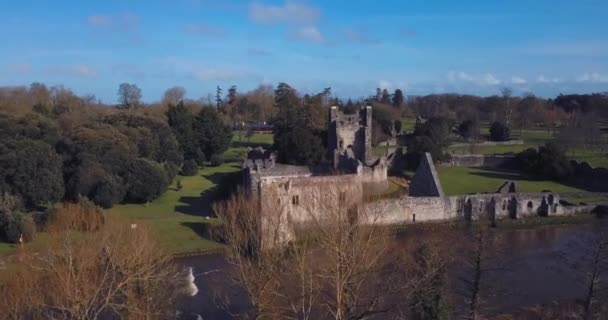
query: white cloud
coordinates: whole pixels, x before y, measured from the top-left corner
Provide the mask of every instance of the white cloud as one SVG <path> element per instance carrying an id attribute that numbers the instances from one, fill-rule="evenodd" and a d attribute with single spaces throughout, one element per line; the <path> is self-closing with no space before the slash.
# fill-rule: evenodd
<path id="1" fill-rule="evenodd" d="M 292 32 L 291 31 L 291 36 L 295 39 L 317 43 L 322 44 L 326 42 L 325 38 L 322 34 L 316 27 L 312 26 L 305 26 L 307 27 L 302 27 Z"/>
<path id="2" fill-rule="evenodd" d="M 599 83 L 603 83 L 608 82 L 608 75 L 603 75 L 596 72 L 590 73 L 589 72 L 581 75 L 575 80 L 578 82 L 586 82 Z"/>
<path id="3" fill-rule="evenodd" d="M 481 83 L 487 85 L 498 85 L 502 82 L 493 75 L 488 73 L 489 74 L 485 74 L 483 78 Z"/>
<path id="4" fill-rule="evenodd" d="M 186 33 L 194 35 L 202 35 L 218 37 L 225 35 L 225 30 L 221 27 L 212 26 L 207 24 L 191 24 L 184 27 L 183 30 Z"/>
<path id="5" fill-rule="evenodd" d="M 97 74 L 96 70 L 89 66 L 81 64 L 76 64 L 78 65 L 74 65 L 66 67 L 58 67 L 48 68 L 48 72 L 52 74 L 61 75 L 73 76 L 87 78 L 96 78 Z"/>
<path id="6" fill-rule="evenodd" d="M 511 82 L 512 84 L 521 85 L 527 84 L 527 80 L 521 77 L 517 76 L 513 76 L 511 79 Z"/>
<path id="7" fill-rule="evenodd" d="M 89 78 L 93 78 L 96 77 L 97 73 L 94 69 L 88 66 L 84 65 L 74 65 L 71 69 L 72 72 L 76 75 Z"/>
<path id="8" fill-rule="evenodd" d="M 288 0 L 282 5 L 267 5 L 256 2 L 252 3 L 249 8 L 249 18 L 254 22 L 263 24 L 282 23 L 309 24 L 315 23 L 320 18 L 320 13 L 317 8 L 298 2 Z"/>
<path id="9" fill-rule="evenodd" d="M 103 29 L 124 30 L 128 30 L 135 29 L 139 22 L 139 17 L 131 13 L 122 13 L 116 14 L 102 15 L 104 14 L 88 16 L 87 23 L 91 26 L 97 28 Z"/>
<path id="10" fill-rule="evenodd" d="M 468 73 L 461 71 L 451 71 L 447 73 L 447 78 L 449 82 L 456 83 L 460 82 L 463 83 L 467 83 L 474 84 L 480 86 L 492 86 L 497 85 L 502 82 L 492 74 L 488 73 L 481 75 L 472 75 Z"/>
<path id="11" fill-rule="evenodd" d="M 383 89 L 392 90 L 393 86 L 393 85 L 390 81 L 386 80 L 380 80 L 378 83 L 378 88 Z"/>
<path id="12" fill-rule="evenodd" d="M 474 80 L 473 77 L 466 73 L 461 71 L 449 71 L 447 77 L 450 82 L 455 82 L 462 81 L 471 82 Z"/>
<path id="13" fill-rule="evenodd" d="M 552 78 L 546 77 L 546 76 L 542 74 L 537 77 L 537 82 L 542 83 L 560 83 L 561 81 L 560 79 L 556 77 Z"/>

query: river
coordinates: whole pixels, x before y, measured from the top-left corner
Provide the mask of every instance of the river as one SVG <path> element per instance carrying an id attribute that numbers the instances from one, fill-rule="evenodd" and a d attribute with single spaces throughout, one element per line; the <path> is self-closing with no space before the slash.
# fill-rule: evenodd
<path id="1" fill-rule="evenodd" d="M 499 233 L 506 243 L 501 259 L 504 270 L 485 274 L 484 283 L 492 285 L 486 285 L 484 296 L 484 314 L 492 314 L 517 311 L 522 308 L 541 304 L 560 303 L 571 303 L 583 298 L 585 290 L 581 272 L 574 271 L 572 264 L 583 259 L 585 239 L 608 227 L 605 221 L 587 224 L 546 226 L 525 229 L 501 230 Z M 228 278 L 222 271 L 228 270 L 229 265 L 221 255 L 210 255 L 197 257 L 181 258 L 176 261 L 180 266 L 193 267 L 199 293 L 193 297 L 183 298 L 179 303 L 179 308 L 186 314 L 201 315 L 203 319 L 232 319 L 228 312 L 218 307 L 214 299 L 215 287 L 227 284 Z M 245 298 L 236 294 L 230 304 L 230 312 L 238 312 L 245 308 Z M 397 241 L 408 241 L 407 238 L 401 238 Z M 460 267 L 455 265 L 455 270 Z"/>

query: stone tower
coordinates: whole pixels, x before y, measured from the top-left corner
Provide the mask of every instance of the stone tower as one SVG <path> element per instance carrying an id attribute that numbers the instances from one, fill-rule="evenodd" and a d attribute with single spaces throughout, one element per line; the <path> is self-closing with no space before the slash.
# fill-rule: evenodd
<path id="1" fill-rule="evenodd" d="M 372 126 L 372 110 L 371 106 L 364 107 L 356 113 L 351 115 L 347 115 L 340 111 L 333 105 L 329 111 L 328 136 L 328 159 L 336 169 L 339 165 L 341 157 L 353 158 L 360 161 L 365 165 L 372 157 L 372 148 L 371 144 Z"/>

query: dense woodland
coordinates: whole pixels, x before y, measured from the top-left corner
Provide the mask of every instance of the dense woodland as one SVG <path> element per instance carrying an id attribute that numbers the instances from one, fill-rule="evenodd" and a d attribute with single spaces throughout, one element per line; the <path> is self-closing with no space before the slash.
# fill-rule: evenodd
<path id="1" fill-rule="evenodd" d="M 485 97 L 451 94 L 431 95 L 406 99 L 404 93 L 398 89 L 392 93 L 378 89 L 377 94 L 357 101 L 340 99 L 332 95 L 330 87 L 316 94 L 302 94 L 287 84 L 281 83 L 275 88 L 265 85 L 241 94 L 233 85 L 224 96 L 219 86 L 214 99 L 189 100 L 183 87 L 168 88 L 160 102 L 147 104 L 141 101 L 141 90 L 134 84 L 121 84 L 117 92 L 117 104 L 107 105 L 90 96 L 79 97 L 65 87 L 48 87 L 37 82 L 27 87 L 0 88 L 0 191 L 3 201 L 0 224 L 5 231 L 1 235 L 4 240 L 14 242 L 29 220 L 41 218 L 19 212 L 44 212 L 58 201 L 77 201 L 83 196 L 104 209 L 119 203 L 147 203 L 162 194 L 177 174 L 192 175 L 203 165 L 220 165 L 224 160 L 221 155 L 230 145 L 233 130 L 245 130 L 260 124 L 272 124 L 274 132 L 274 148 L 279 151 L 279 160 L 284 163 L 314 165 L 324 161 L 326 139 L 327 107 L 336 104 L 350 114 L 365 104 L 374 106 L 374 145 L 401 132 L 401 118 L 418 116 L 429 120 L 416 128 L 408 145 L 409 153 L 432 152 L 436 159 L 443 160 L 450 135 L 456 134 L 466 140 L 479 139 L 479 126 L 482 121 L 492 123 L 491 140 L 508 140 L 511 131 L 536 126 L 559 129 L 563 145 L 591 143 L 600 136 L 597 119 L 608 117 L 608 94 L 576 95 L 561 95 L 554 99 L 543 99 L 529 94 L 516 98 L 509 89 L 503 89 L 500 95 Z"/>

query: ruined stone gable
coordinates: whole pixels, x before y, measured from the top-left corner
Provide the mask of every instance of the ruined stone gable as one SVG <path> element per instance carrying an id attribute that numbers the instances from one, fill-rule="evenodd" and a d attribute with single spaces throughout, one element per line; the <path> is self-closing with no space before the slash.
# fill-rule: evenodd
<path id="1" fill-rule="evenodd" d="M 420 162 L 420 163 L 410 184 L 410 188 L 409 195 L 412 197 L 445 197 L 431 156 L 429 153 L 425 153 Z"/>

